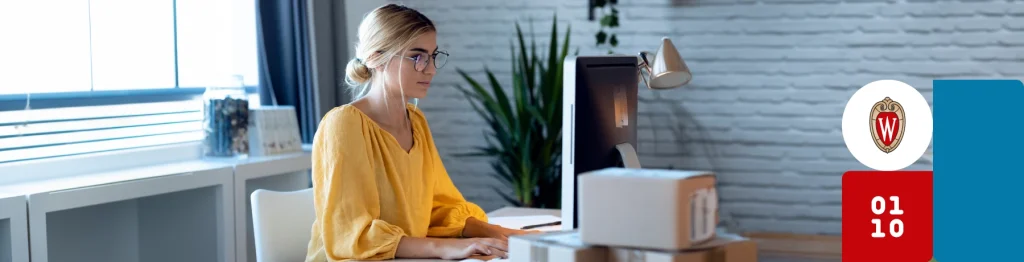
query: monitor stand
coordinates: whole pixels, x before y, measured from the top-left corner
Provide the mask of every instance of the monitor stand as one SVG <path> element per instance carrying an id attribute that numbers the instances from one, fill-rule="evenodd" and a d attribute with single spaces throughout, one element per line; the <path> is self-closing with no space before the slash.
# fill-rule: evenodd
<path id="1" fill-rule="evenodd" d="M 615 146 L 616 150 L 619 154 L 621 158 L 619 163 L 619 167 L 630 168 L 641 168 L 640 162 L 637 154 L 634 148 L 631 144 L 627 143 L 622 143 Z"/>

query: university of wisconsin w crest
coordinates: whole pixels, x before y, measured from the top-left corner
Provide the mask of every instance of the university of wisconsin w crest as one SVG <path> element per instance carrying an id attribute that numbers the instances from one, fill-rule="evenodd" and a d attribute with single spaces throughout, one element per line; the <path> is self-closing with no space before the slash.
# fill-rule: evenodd
<path id="1" fill-rule="evenodd" d="M 884 99 L 874 104 L 870 113 L 870 131 L 874 142 L 878 149 L 886 153 L 891 153 L 898 147 L 903 138 L 906 127 L 906 121 L 904 108 L 900 104 L 889 97 L 885 97 Z"/>
<path id="2" fill-rule="evenodd" d="M 932 122 L 931 107 L 923 95 L 912 86 L 896 80 L 878 80 L 870 83 L 857 90 L 847 103 L 843 113 L 842 130 L 844 142 L 852 155 L 861 163 L 871 169 L 881 171 L 897 171 L 908 167 L 917 162 L 930 146 L 932 135 Z"/>

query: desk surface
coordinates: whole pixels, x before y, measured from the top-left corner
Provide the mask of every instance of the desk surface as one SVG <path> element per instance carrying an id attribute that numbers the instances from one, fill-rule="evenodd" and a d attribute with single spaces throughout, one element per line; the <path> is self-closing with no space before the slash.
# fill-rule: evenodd
<path id="1" fill-rule="evenodd" d="M 506 207 L 488 213 L 488 217 L 520 216 L 543 215 L 551 215 L 560 217 L 561 213 L 559 209 L 542 209 L 528 208 Z M 759 256 L 759 261 L 770 262 L 839 262 L 839 259 L 809 258 L 802 258 L 781 254 L 760 253 Z M 390 261 L 401 262 L 449 262 L 453 260 L 428 259 L 397 259 Z M 492 257 L 472 257 L 483 260 L 487 260 Z"/>
<path id="2" fill-rule="evenodd" d="M 524 216 L 541 215 L 551 215 L 560 217 L 561 213 L 559 209 L 542 209 L 530 208 L 506 207 L 488 213 L 488 217 Z M 440 262 L 459 261 L 457 260 L 425 259 L 424 259 L 398 259 L 390 261 L 401 262 Z M 491 259 L 494 257 L 471 257 L 476 259 L 487 260 Z"/>

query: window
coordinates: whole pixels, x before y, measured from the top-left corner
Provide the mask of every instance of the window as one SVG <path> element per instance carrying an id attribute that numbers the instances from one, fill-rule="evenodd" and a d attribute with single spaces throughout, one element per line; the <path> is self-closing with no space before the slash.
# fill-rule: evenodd
<path id="1" fill-rule="evenodd" d="M 0 1 L 0 73 L 0 164 L 49 157 L 196 141 L 201 139 L 201 102 L 195 99 L 208 86 L 243 85 L 253 92 L 258 84 L 256 16 L 254 0 L 52 0 L 48 1 Z"/>

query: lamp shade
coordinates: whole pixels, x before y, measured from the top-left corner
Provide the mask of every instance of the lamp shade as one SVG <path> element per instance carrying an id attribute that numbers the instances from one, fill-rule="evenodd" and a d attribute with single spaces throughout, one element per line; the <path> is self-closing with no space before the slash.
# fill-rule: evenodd
<path id="1" fill-rule="evenodd" d="M 679 87 L 688 84 L 692 78 L 691 73 L 678 51 L 669 38 L 666 37 L 662 39 L 662 43 L 653 60 L 649 65 L 649 70 L 650 79 L 647 86 L 652 89 L 669 89 Z"/>

